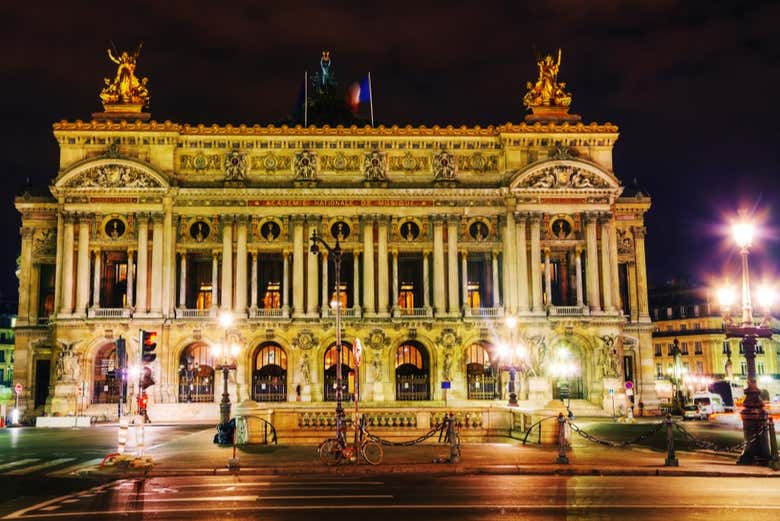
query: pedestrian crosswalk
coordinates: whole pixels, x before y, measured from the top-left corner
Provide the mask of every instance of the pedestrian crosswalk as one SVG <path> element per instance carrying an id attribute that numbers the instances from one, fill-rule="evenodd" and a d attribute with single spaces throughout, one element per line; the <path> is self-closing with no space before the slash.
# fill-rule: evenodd
<path id="1" fill-rule="evenodd" d="M 24 458 L 16 460 L 6 461 L 0 461 L 0 476 L 8 476 L 45 475 L 51 477 L 67 477 L 77 475 L 79 471 L 99 465 L 103 458 L 97 458 L 81 460 L 75 457 L 60 457 L 51 459 L 39 458 Z"/>

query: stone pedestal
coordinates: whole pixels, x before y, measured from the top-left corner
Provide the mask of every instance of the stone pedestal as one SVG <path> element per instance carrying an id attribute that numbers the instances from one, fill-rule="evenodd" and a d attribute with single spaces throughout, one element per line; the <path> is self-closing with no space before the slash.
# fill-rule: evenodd
<path id="1" fill-rule="evenodd" d="M 528 377 L 528 400 L 537 407 L 541 407 L 552 399 L 552 389 L 550 380 L 546 377 Z"/>
<path id="2" fill-rule="evenodd" d="M 379 402 L 384 401 L 384 387 L 382 382 L 375 382 L 371 385 L 373 385 L 373 391 L 372 400 L 375 402 Z"/>
<path id="3" fill-rule="evenodd" d="M 49 415 L 56 416 L 72 416 L 76 414 L 77 405 L 80 399 L 78 392 L 78 382 L 74 381 L 61 381 L 54 384 L 54 392 L 51 398 L 51 403 L 49 411 Z"/>
<path id="4" fill-rule="evenodd" d="M 620 378 L 614 378 L 607 377 L 603 378 L 602 407 L 606 413 L 616 416 L 621 416 L 626 413 L 627 405 L 627 400 L 623 383 Z M 614 410 L 613 407 L 613 399 L 614 401 Z M 610 390 L 614 391 L 611 394 Z"/>
<path id="5" fill-rule="evenodd" d="M 311 384 L 303 384 L 305 385 L 301 385 L 301 401 L 304 402 L 311 402 L 312 400 L 312 388 Z"/>
<path id="6" fill-rule="evenodd" d="M 532 416 L 532 422 L 536 422 L 541 420 L 541 444 L 554 445 L 558 443 L 558 423 L 557 418 L 560 413 L 567 415 L 567 410 L 563 402 L 559 400 L 551 400 L 545 405 L 543 409 L 536 411 Z M 567 439 L 569 434 L 567 430 Z M 542 418 L 550 418 L 544 420 Z"/>

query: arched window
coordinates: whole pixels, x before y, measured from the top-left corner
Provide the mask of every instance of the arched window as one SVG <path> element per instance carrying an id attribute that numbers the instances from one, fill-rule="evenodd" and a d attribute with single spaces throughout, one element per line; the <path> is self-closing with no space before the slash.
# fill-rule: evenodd
<path id="1" fill-rule="evenodd" d="M 121 392 L 121 378 L 117 367 L 116 358 L 116 347 L 114 343 L 108 343 L 101 347 L 95 358 L 93 374 L 93 392 L 91 402 L 94 404 L 119 403 Z"/>
<path id="2" fill-rule="evenodd" d="M 396 400 L 430 400 L 429 356 L 424 346 L 418 342 L 410 341 L 399 346 L 396 351 L 395 373 L 396 381 Z"/>
<path id="3" fill-rule="evenodd" d="M 253 365 L 253 399 L 259 402 L 282 402 L 287 400 L 287 355 L 283 348 L 277 344 L 268 342 L 260 345 L 255 355 Z"/>
<path id="4" fill-rule="evenodd" d="M 326 350 L 324 360 L 324 396 L 326 401 L 336 401 L 337 379 L 338 350 L 335 342 Z M 348 401 L 353 399 L 352 393 L 349 393 L 349 383 L 350 377 L 354 377 L 354 361 L 352 353 L 352 345 L 346 342 L 342 342 L 341 356 L 342 378 L 342 400 Z"/>
<path id="5" fill-rule="evenodd" d="M 467 347 L 467 362 L 466 367 L 468 388 L 467 395 L 468 399 L 477 399 L 481 400 L 498 398 L 499 389 L 498 380 L 498 370 L 497 365 L 492 358 L 487 344 L 476 342 Z"/>
<path id="6" fill-rule="evenodd" d="M 207 344 L 202 342 L 196 342 L 189 345 L 181 354 L 179 369 L 179 402 L 214 402 L 214 364 Z"/>

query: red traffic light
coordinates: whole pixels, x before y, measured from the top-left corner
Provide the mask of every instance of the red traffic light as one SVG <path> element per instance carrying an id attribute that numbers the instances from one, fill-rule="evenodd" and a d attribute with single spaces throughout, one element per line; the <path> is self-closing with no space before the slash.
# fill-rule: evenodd
<path id="1" fill-rule="evenodd" d="M 157 346 L 157 331 L 146 331 L 142 330 L 142 359 L 144 363 L 152 363 L 156 358 L 156 353 L 154 353 Z"/>

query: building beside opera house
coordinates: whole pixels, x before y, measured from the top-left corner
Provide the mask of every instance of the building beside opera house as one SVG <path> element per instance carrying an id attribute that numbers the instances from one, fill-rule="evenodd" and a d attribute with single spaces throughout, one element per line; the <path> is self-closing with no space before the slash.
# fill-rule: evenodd
<path id="1" fill-rule="evenodd" d="M 642 401 L 646 413 L 657 406 L 652 330 L 648 305 L 643 215 L 651 207 L 648 195 L 625 187 L 613 169 L 613 149 L 620 133 L 614 124 L 584 123 L 568 111 L 571 98 L 557 82 L 557 64 L 540 61 L 540 78 L 524 98 L 530 113 L 522 123 L 483 127 L 311 126 L 205 126 L 153 121 L 143 109 L 149 97 L 145 81 L 134 76 L 136 54 L 118 57 L 119 69 L 101 96 L 105 108 L 90 121 L 61 121 L 52 126 L 60 151 L 60 165 L 52 169 L 50 196 L 17 196 L 22 242 L 14 380 L 25 385 L 21 401 L 27 416 L 85 414 L 99 418 L 116 418 L 120 390 L 115 342 L 125 338 L 131 367 L 138 358 L 140 329 L 157 332 L 157 358 L 148 365 L 155 383 L 147 389 L 150 418 L 218 420 L 222 381 L 212 346 L 234 345 L 229 384 L 230 399 L 244 410 L 294 411 L 298 416 L 332 413 L 336 382 L 336 272 L 325 247 L 315 256 L 310 251 L 312 233 L 343 250 L 338 294 L 343 336 L 344 399 L 351 397 L 356 364 L 351 348 L 357 338 L 364 344 L 358 378 L 362 408 L 400 413 L 448 407 L 475 411 L 506 408 L 513 375 L 519 410 L 534 411 L 567 397 L 576 414 L 608 413 Z M 218 316 L 229 311 L 236 320 L 228 330 L 219 325 Z"/>

